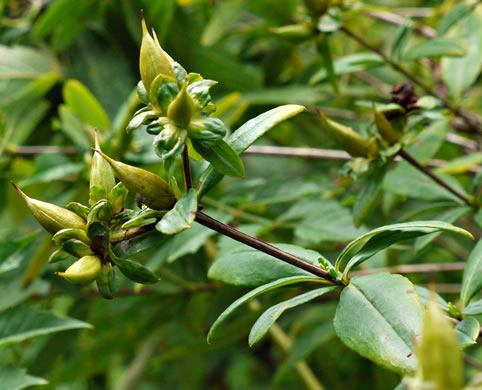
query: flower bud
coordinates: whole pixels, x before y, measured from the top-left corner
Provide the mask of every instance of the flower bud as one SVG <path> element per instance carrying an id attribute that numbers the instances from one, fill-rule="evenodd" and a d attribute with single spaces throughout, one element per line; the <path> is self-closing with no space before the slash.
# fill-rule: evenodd
<path id="1" fill-rule="evenodd" d="M 167 115 L 170 121 L 171 121 L 179 127 L 185 129 L 189 124 L 191 120 L 193 114 L 194 108 L 194 102 L 191 96 L 187 91 L 187 83 L 185 82 L 182 87 L 177 96 L 169 105 L 167 112 Z"/>
<path id="2" fill-rule="evenodd" d="M 89 203 L 92 205 L 101 199 L 107 199 L 107 196 L 115 185 L 115 180 L 113 171 L 109 164 L 98 154 L 94 152 L 91 168 L 90 175 L 90 187 L 98 186 L 104 189 L 104 194 L 102 195 L 97 192 L 91 192 L 90 194 Z M 99 145 L 97 131 L 95 134 L 95 149 L 101 150 Z"/>
<path id="3" fill-rule="evenodd" d="M 351 155 L 355 157 L 368 157 L 372 153 L 373 145 L 371 145 L 369 141 L 348 127 L 335 122 L 328 119 L 324 114 L 320 113 L 321 123 L 322 127 L 326 130 L 335 143 L 346 151 Z"/>
<path id="4" fill-rule="evenodd" d="M 96 150 L 111 166 L 117 175 L 119 179 L 127 188 L 131 193 L 138 194 L 142 197 L 142 202 L 152 209 L 161 210 L 170 209 L 176 201 L 176 197 L 171 191 L 167 182 L 157 175 L 149 171 L 116 161 L 104 154 L 103 152 Z"/>
<path id="5" fill-rule="evenodd" d="M 56 272 L 57 275 L 61 276 L 71 283 L 76 284 L 87 284 L 95 280 L 101 274 L 102 268 L 101 260 L 96 256 L 90 255 L 92 256 L 85 256 L 81 258 L 74 263 L 64 272 Z"/>
<path id="6" fill-rule="evenodd" d="M 173 78 L 176 78 L 172 66 L 172 59 L 164 51 L 160 46 L 157 40 L 154 40 L 148 32 L 144 18 L 142 18 L 142 27 L 143 35 L 140 52 L 139 68 L 142 81 L 147 93 L 149 93 L 152 82 L 159 74 L 164 74 Z"/>
<path id="7" fill-rule="evenodd" d="M 85 229 L 86 225 L 85 220 L 75 213 L 67 209 L 45 202 L 31 198 L 21 191 L 13 182 L 12 184 L 19 194 L 23 197 L 36 220 L 50 233 L 54 236 L 59 230 L 71 228 L 74 229 Z"/>

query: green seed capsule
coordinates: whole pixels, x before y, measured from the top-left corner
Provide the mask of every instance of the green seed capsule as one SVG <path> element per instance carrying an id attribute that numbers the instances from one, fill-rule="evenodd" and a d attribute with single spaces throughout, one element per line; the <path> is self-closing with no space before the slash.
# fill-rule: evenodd
<path id="1" fill-rule="evenodd" d="M 142 27 L 143 35 L 140 53 L 139 67 L 142 81 L 147 93 L 149 93 L 152 82 L 159 74 L 164 74 L 173 78 L 176 78 L 172 66 L 172 59 L 164 51 L 156 40 L 153 39 L 149 33 L 144 19 L 142 19 Z"/>
<path id="2" fill-rule="evenodd" d="M 71 283 L 76 284 L 87 284 L 93 281 L 101 274 L 102 268 L 101 260 L 96 256 L 84 256 L 71 265 L 65 272 L 57 272 L 56 274 L 64 278 Z"/>
<path id="3" fill-rule="evenodd" d="M 366 157 L 372 153 L 373 145 L 371 145 L 369 141 L 348 127 L 335 122 L 328 119 L 324 114 L 320 113 L 321 123 L 322 126 L 338 146 L 342 148 L 354 157 Z"/>
<path id="4" fill-rule="evenodd" d="M 395 144 L 401 138 L 401 134 L 394 129 L 392 125 L 381 112 L 378 111 L 375 106 L 373 108 L 375 123 L 378 131 L 385 141 L 386 141 L 391 145 Z"/>
<path id="5" fill-rule="evenodd" d="M 60 230 L 69 228 L 85 230 L 86 224 L 84 219 L 77 214 L 67 209 L 45 202 L 31 198 L 21 191 L 16 185 L 12 183 L 19 194 L 23 197 L 32 213 L 39 223 L 50 233 L 54 235 Z"/>
<path id="6" fill-rule="evenodd" d="M 185 82 L 182 87 L 177 96 L 169 105 L 167 115 L 170 121 L 171 121 L 179 127 L 186 129 L 190 122 L 193 114 L 194 108 L 194 102 L 191 96 L 187 91 L 187 83 Z"/>
<path id="7" fill-rule="evenodd" d="M 142 198 L 142 202 L 152 209 L 159 210 L 171 209 L 176 201 L 176 197 L 171 191 L 167 182 L 157 175 L 149 171 L 116 161 L 106 155 L 100 151 L 98 151 L 102 156 L 111 166 L 116 173 L 121 182 L 126 186 L 129 191 L 135 194 L 139 194 Z"/>
<path id="8" fill-rule="evenodd" d="M 98 186 L 104 189 L 104 196 L 100 192 L 94 191 L 90 192 L 89 202 L 91 205 L 95 203 L 101 199 L 107 199 L 107 196 L 115 185 L 115 180 L 113 172 L 110 166 L 101 156 L 96 153 L 94 153 L 92 160 L 90 175 L 90 188 Z M 95 134 L 95 147 L 97 150 L 101 150 L 98 140 L 97 131 Z"/>

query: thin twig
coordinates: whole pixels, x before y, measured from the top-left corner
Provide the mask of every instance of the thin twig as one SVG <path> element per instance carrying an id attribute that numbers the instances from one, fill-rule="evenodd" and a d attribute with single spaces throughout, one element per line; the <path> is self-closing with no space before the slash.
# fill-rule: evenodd
<path id="1" fill-rule="evenodd" d="M 465 353 L 464 352 L 463 358 L 464 362 L 476 368 L 481 371 L 482 371 L 482 362 L 480 362 L 471 356 Z"/>
<path id="2" fill-rule="evenodd" d="M 439 177 L 431 172 L 410 155 L 403 149 L 400 149 L 398 154 L 404 159 L 434 181 L 456 196 L 469 206 L 473 206 L 472 205 L 469 199 L 451 186 Z"/>
<path id="3" fill-rule="evenodd" d="M 363 13 L 371 17 L 394 25 L 401 26 L 405 25 L 408 20 L 404 17 L 390 12 L 386 12 L 380 11 L 382 12 L 372 11 L 364 11 Z M 417 26 L 412 23 L 413 31 L 418 34 L 430 39 L 435 38 L 436 34 L 436 31 L 430 27 L 426 26 Z"/>
<path id="4" fill-rule="evenodd" d="M 187 144 L 186 146 L 185 144 L 182 155 L 183 161 L 184 174 L 186 183 L 186 189 L 189 190 L 192 188 L 192 182 L 190 166 L 188 150 Z"/>
<path id="5" fill-rule="evenodd" d="M 198 211 L 196 215 L 195 221 L 208 228 L 253 248 L 270 255 L 278 259 L 318 276 L 334 284 L 335 282 L 328 272 L 317 266 L 279 249 L 266 242 L 241 232 L 203 213 Z"/>
<path id="6" fill-rule="evenodd" d="M 381 50 L 369 43 L 363 38 L 345 26 L 341 26 L 340 30 L 366 48 L 377 54 L 395 70 L 401 73 L 424 90 L 428 94 L 438 98 L 443 104 L 447 108 L 457 116 L 463 119 L 466 124 L 477 133 L 482 133 L 482 123 L 480 119 L 473 114 L 465 111 L 456 106 L 444 96 L 439 93 L 405 68 L 405 67 L 398 63 L 393 61 L 390 57 L 383 53 Z"/>
<path id="7" fill-rule="evenodd" d="M 301 147 L 290 147 L 268 146 L 250 146 L 243 154 L 276 156 L 295 157 L 310 159 L 333 160 L 343 160 L 341 161 L 351 160 L 352 158 L 348 153 L 342 150 Z M 447 163 L 445 160 L 433 159 L 428 162 L 427 166 L 435 168 L 439 168 L 444 167 Z M 482 170 L 482 167 L 478 166 L 473 166 L 468 171 L 473 173 L 477 173 Z M 402 158 L 397 156 L 393 161 L 398 162 L 402 160 Z"/>

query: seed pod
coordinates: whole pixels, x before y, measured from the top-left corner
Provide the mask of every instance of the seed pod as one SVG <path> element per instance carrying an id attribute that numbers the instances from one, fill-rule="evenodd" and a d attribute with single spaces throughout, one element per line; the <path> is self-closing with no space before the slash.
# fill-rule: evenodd
<path id="1" fill-rule="evenodd" d="M 192 98 L 187 91 L 187 83 L 185 82 L 182 87 L 177 96 L 169 105 L 167 112 L 167 115 L 170 121 L 171 121 L 179 127 L 186 129 L 190 122 L 193 114 L 194 108 L 194 103 Z"/>
<path id="2" fill-rule="evenodd" d="M 322 126 L 337 145 L 342 148 L 354 157 L 367 157 L 369 154 L 371 146 L 369 141 L 348 127 L 335 122 L 328 119 L 324 114 L 320 113 L 321 123 Z"/>
<path id="3" fill-rule="evenodd" d="M 282 38 L 286 38 L 295 42 L 302 41 L 314 36 L 315 32 L 314 26 L 310 24 L 306 23 L 296 24 L 288 25 L 280 27 L 272 28 L 267 28 L 270 32 Z"/>
<path id="4" fill-rule="evenodd" d="M 19 194 L 23 197 L 32 213 L 37 220 L 49 233 L 54 234 L 63 229 L 71 228 L 76 229 L 85 229 L 86 224 L 84 219 L 77 214 L 67 209 L 45 202 L 31 198 L 21 191 L 13 182 L 12 184 Z"/>
<path id="5" fill-rule="evenodd" d="M 148 31 L 144 18 L 142 18 L 142 27 L 143 35 L 140 52 L 139 68 L 142 81 L 147 93 L 149 93 L 152 81 L 154 80 L 157 75 L 162 74 L 175 78 L 174 72 L 172 68 L 172 59 L 164 51 L 160 46 L 151 36 Z"/>
<path id="6" fill-rule="evenodd" d="M 92 160 L 90 175 L 90 187 L 98 186 L 104 189 L 105 193 L 103 197 L 98 191 L 94 191 L 90 193 L 89 202 L 91 205 L 101 199 L 107 199 L 107 196 L 115 185 L 115 180 L 113 172 L 110 166 L 101 156 L 96 153 L 94 153 Z M 95 133 L 95 148 L 101 151 L 98 139 L 97 130 Z"/>
<path id="7" fill-rule="evenodd" d="M 101 261 L 97 256 L 84 256 L 71 265 L 65 272 L 56 272 L 57 275 L 61 276 L 71 283 L 76 284 L 87 284 L 91 282 L 97 278 L 100 274 L 102 270 L 102 266 Z"/>
<path id="8" fill-rule="evenodd" d="M 168 183 L 163 179 L 157 175 L 149 171 L 122 163 L 112 159 L 100 151 L 97 151 L 111 166 L 116 173 L 121 182 L 123 182 L 129 191 L 135 194 L 139 194 L 142 198 L 143 203 L 149 207 L 156 210 L 164 210 L 172 208 L 177 199 L 169 188 Z"/>
<path id="9" fill-rule="evenodd" d="M 316 16 L 320 16 L 324 14 L 327 10 L 330 5 L 330 0 L 304 0 L 304 2 L 306 6 L 311 12 L 313 14 Z"/>
<path id="10" fill-rule="evenodd" d="M 382 113 L 377 110 L 375 106 L 373 108 L 375 123 L 378 131 L 384 140 L 388 142 L 391 146 L 392 145 L 399 141 L 401 135 L 394 129 L 389 121 L 385 117 Z"/>

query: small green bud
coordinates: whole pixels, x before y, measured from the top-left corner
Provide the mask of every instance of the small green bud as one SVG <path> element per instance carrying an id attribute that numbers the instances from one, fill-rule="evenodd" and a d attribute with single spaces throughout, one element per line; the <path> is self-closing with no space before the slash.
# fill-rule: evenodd
<path id="1" fill-rule="evenodd" d="M 167 115 L 170 121 L 180 128 L 186 129 L 190 122 L 193 114 L 194 108 L 194 102 L 191 96 L 187 91 L 187 83 L 185 82 L 182 87 L 177 96 L 169 105 L 167 112 Z"/>
<path id="2" fill-rule="evenodd" d="M 96 281 L 99 291 L 105 299 L 112 299 L 117 291 L 118 289 L 118 284 L 116 280 L 115 271 L 112 266 L 113 265 L 109 262 L 102 265 L 102 270 L 99 276 Z"/>
<path id="3" fill-rule="evenodd" d="M 142 18 L 142 27 L 143 35 L 140 52 L 139 68 L 142 81 L 147 93 L 149 93 L 152 82 L 159 74 L 164 74 L 175 79 L 175 75 L 172 66 L 172 60 L 160 46 L 155 35 L 155 41 L 148 32 L 144 18 Z"/>
<path id="4" fill-rule="evenodd" d="M 115 185 L 115 181 L 114 174 L 110 166 L 101 156 L 94 152 L 91 168 L 90 175 L 90 187 L 98 186 L 104 189 L 104 193 L 103 197 L 99 192 L 92 191 L 90 192 L 89 203 L 92 205 L 101 199 L 107 199 L 107 196 Z M 101 151 L 98 139 L 97 130 L 95 133 L 95 148 Z"/>
<path id="5" fill-rule="evenodd" d="M 328 119 L 324 114 L 320 113 L 321 123 L 322 126 L 337 145 L 342 148 L 354 157 L 367 157 L 373 153 L 373 143 L 372 143 L 348 127 Z"/>
<path id="6" fill-rule="evenodd" d="M 154 139 L 153 143 L 154 149 L 156 153 L 162 160 L 166 160 L 171 158 L 175 156 L 183 150 L 184 144 L 188 134 L 186 129 L 179 128 L 172 124 L 167 124 L 164 128 Z"/>
<path id="7" fill-rule="evenodd" d="M 37 220 L 47 231 L 53 235 L 61 230 L 70 228 L 75 229 L 80 229 L 84 230 L 86 226 L 85 220 L 75 213 L 67 209 L 45 202 L 31 198 L 24 193 L 13 183 L 12 184 L 19 194 L 23 197 L 32 213 Z"/>
<path id="8" fill-rule="evenodd" d="M 164 210 L 172 208 L 176 201 L 176 197 L 171 191 L 167 182 L 157 175 L 149 171 L 126 164 L 112 159 L 100 151 L 96 150 L 111 166 L 117 175 L 119 179 L 127 188 L 131 193 L 138 194 L 142 197 L 142 202 L 152 209 L 159 210 Z"/>
<path id="9" fill-rule="evenodd" d="M 95 280 L 101 274 L 102 268 L 101 260 L 96 256 L 85 256 L 81 258 L 74 263 L 64 272 L 56 272 L 57 275 L 61 276 L 71 283 L 76 284 L 87 284 Z"/>

